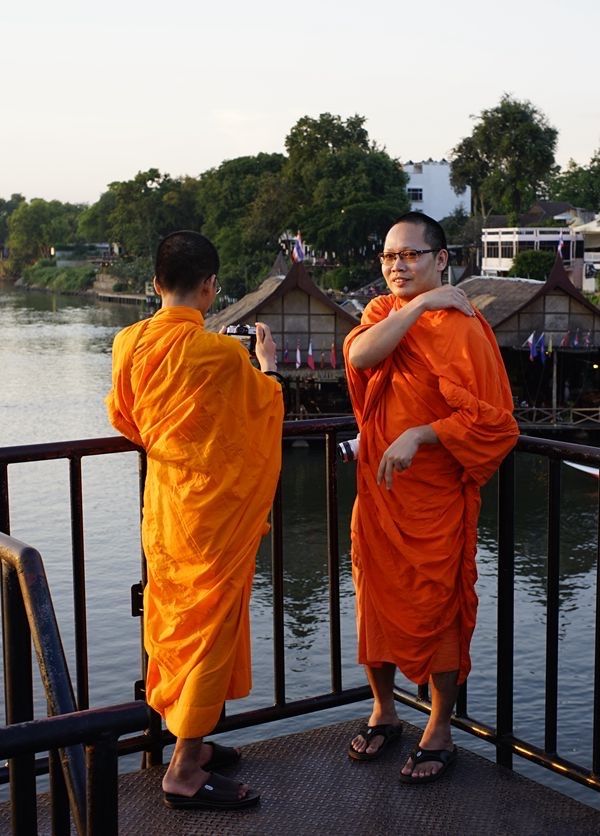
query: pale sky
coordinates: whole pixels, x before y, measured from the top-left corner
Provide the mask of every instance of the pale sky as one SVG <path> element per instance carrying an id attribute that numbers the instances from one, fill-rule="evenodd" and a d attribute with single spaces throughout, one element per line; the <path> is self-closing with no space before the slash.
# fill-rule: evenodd
<path id="1" fill-rule="evenodd" d="M 197 175 L 229 158 L 266 152 L 283 152 L 285 136 L 300 117 L 328 111 L 346 118 L 356 113 L 366 117 L 369 136 L 400 161 L 447 158 L 453 146 L 472 131 L 472 116 L 497 105 L 503 92 L 533 103 L 559 132 L 556 161 L 564 167 L 570 158 L 585 166 L 600 143 L 600 94 L 598 80 L 599 0 L 579 0 L 571 5 L 555 0 L 506 0 L 492 3 L 469 0 L 419 2 L 305 0 L 299 3 L 186 0 L 104 0 L 93 5 L 75 0 L 22 0 L 4 3 L 0 15 L 1 49 L 0 198 L 19 191 L 27 197 L 94 203 L 111 181 L 129 179 L 151 166 L 172 176 Z"/>

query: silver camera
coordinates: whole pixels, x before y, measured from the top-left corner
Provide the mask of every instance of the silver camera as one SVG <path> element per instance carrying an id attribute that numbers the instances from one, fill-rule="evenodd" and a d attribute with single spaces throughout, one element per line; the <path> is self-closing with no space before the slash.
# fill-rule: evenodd
<path id="1" fill-rule="evenodd" d="M 228 325 L 225 333 L 241 341 L 243 345 L 247 348 L 250 353 L 253 353 L 256 345 L 256 327 L 247 324 Z"/>
<path id="2" fill-rule="evenodd" d="M 360 433 L 356 438 L 338 443 L 338 450 L 343 462 L 345 463 L 356 460 L 358 456 Z"/>

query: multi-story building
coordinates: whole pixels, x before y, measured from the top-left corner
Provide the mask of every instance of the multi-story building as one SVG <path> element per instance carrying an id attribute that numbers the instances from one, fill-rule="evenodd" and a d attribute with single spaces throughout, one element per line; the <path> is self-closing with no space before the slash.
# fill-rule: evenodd
<path id="1" fill-rule="evenodd" d="M 582 287 L 584 246 L 582 234 L 569 227 L 503 227 L 482 230 L 482 274 L 490 276 L 505 276 L 512 266 L 514 259 L 518 253 L 527 250 L 544 250 L 556 253 L 560 245 L 562 259 L 570 279 L 577 289 Z"/>
<path id="2" fill-rule="evenodd" d="M 435 161 L 431 159 L 421 162 L 408 161 L 402 167 L 409 177 L 407 188 L 408 196 L 411 203 L 411 210 L 422 212 L 439 221 L 460 208 L 469 215 L 471 210 L 471 190 L 468 186 L 463 193 L 457 195 L 450 183 L 450 165 L 447 160 Z"/>

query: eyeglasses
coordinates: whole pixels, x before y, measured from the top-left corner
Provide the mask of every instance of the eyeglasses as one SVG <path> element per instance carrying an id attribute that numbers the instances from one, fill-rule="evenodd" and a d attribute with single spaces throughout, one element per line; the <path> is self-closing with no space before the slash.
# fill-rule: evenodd
<path id="1" fill-rule="evenodd" d="M 382 265 L 391 266 L 399 259 L 406 263 L 413 263 L 417 261 L 422 254 L 431 253 L 435 253 L 439 251 L 439 249 L 407 249 L 397 252 L 389 252 L 379 253 L 378 256 Z"/>
<path id="2" fill-rule="evenodd" d="M 215 294 L 217 295 L 221 293 L 222 288 L 220 284 L 216 275 L 214 277 L 214 284 Z"/>

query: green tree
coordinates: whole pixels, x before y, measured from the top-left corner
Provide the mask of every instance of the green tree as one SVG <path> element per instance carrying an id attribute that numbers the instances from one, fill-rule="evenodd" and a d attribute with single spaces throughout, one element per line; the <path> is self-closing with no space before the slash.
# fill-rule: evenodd
<path id="1" fill-rule="evenodd" d="M 468 185 L 472 188 L 475 209 L 485 218 L 493 208 L 506 212 L 515 222 L 518 215 L 525 210 L 542 191 L 546 180 L 554 165 L 554 153 L 558 135 L 556 129 L 549 125 L 544 115 L 528 101 L 518 101 L 505 93 L 497 107 L 482 111 L 470 137 L 464 139 L 453 149 L 451 157 L 451 183 L 455 189 L 461 190 Z"/>
<path id="2" fill-rule="evenodd" d="M 77 234 L 78 220 L 83 210 L 81 205 L 49 201 L 37 198 L 28 202 L 20 202 L 8 219 L 8 244 L 12 268 L 16 271 L 40 258 L 50 256 L 52 246 L 73 244 L 78 242 Z"/>
<path id="3" fill-rule="evenodd" d="M 220 278 L 227 294 L 236 296 L 255 286 L 264 270 L 273 262 L 279 246 L 278 238 L 285 229 L 289 208 L 288 203 L 289 189 L 281 184 L 281 173 L 285 160 L 284 155 L 260 153 L 255 156 L 245 156 L 226 161 L 219 166 L 202 174 L 199 181 L 198 202 L 204 221 L 202 231 L 216 244 L 221 260 Z"/>
<path id="4" fill-rule="evenodd" d="M 540 281 L 545 281 L 553 267 L 556 257 L 555 253 L 549 251 L 537 250 L 525 250 L 516 254 L 512 265 L 508 273 L 509 276 L 534 279 Z"/>
<path id="5" fill-rule="evenodd" d="M 9 200 L 0 199 L 0 246 L 5 245 L 8 239 L 8 222 L 11 215 L 18 206 L 26 200 L 23 194 L 13 193 Z"/>
<path id="6" fill-rule="evenodd" d="M 293 229 L 301 229 L 304 238 L 318 252 L 334 253 L 340 264 L 349 265 L 372 260 L 374 250 L 378 249 L 385 233 L 395 218 L 410 208 L 406 190 L 407 177 L 398 162 L 369 140 L 364 117 L 355 115 L 344 122 L 340 117 L 325 113 L 316 119 L 305 116 L 292 128 L 286 140 L 288 155 L 284 175 L 294 194 L 289 226 Z"/>
<path id="7" fill-rule="evenodd" d="M 592 157 L 588 166 L 579 166 L 572 158 L 569 162 L 566 169 L 557 173 L 551 180 L 549 188 L 550 194 L 553 199 L 567 201 L 575 206 L 592 210 L 596 212 L 600 211 L 600 147 Z"/>

